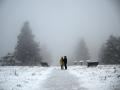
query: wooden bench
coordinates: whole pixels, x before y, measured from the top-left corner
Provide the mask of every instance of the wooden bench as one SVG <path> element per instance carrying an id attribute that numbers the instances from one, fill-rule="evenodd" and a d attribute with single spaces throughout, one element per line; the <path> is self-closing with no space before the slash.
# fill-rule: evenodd
<path id="1" fill-rule="evenodd" d="M 91 61 L 87 62 L 87 67 L 96 67 L 99 63 L 100 62 L 94 61 L 89 62 Z"/>

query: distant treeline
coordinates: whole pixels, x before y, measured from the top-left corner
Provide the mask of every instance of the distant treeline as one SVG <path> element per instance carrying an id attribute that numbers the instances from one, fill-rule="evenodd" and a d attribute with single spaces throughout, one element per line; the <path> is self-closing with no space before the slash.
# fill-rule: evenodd
<path id="1" fill-rule="evenodd" d="M 106 43 L 104 43 L 101 47 L 98 57 L 98 60 L 95 60 L 101 64 L 120 64 L 120 37 L 118 37 L 111 35 L 108 39 L 107 41 L 106 39 Z M 75 64 L 77 64 L 76 62 L 77 62 L 80 63 L 78 62 L 83 62 L 83 64 L 87 64 L 87 60 L 90 60 L 90 56 L 88 48 L 84 40 L 85 39 L 81 39 L 80 43 L 78 45 L 75 55 L 76 58 Z"/>
<path id="2" fill-rule="evenodd" d="M 9 53 L 5 56 L 1 58 L 0 63 L 0 65 L 13 65 L 30 66 L 37 66 L 35 65 L 49 66 L 51 62 L 49 56 L 50 56 L 49 52 L 46 51 L 44 47 L 43 49 L 34 39 L 34 35 L 32 34 L 32 30 L 30 29 L 29 22 L 25 22 L 23 26 L 19 35 L 18 34 L 18 39 L 17 44 L 13 53 Z M 98 60 L 97 61 L 101 64 L 120 64 L 120 37 L 116 37 L 112 35 L 111 35 L 107 41 L 102 46 L 100 50 L 100 52 L 98 56 Z M 87 61 L 88 60 L 90 60 L 90 56 L 88 48 L 84 39 L 81 39 L 76 48 L 75 57 L 74 55 L 75 59 L 69 60 L 68 61 L 70 65 L 72 65 L 77 62 L 83 62 L 84 65 Z M 46 57 L 46 61 L 45 59 Z"/>

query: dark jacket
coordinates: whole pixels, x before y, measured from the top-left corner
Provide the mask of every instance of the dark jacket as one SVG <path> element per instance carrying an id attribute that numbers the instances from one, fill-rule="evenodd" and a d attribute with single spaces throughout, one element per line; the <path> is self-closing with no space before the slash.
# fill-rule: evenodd
<path id="1" fill-rule="evenodd" d="M 64 57 L 64 64 L 67 64 L 67 57 Z"/>

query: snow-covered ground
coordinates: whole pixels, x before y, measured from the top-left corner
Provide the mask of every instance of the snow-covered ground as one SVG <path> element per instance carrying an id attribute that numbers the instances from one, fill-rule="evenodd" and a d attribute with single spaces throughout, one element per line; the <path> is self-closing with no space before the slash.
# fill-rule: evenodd
<path id="1" fill-rule="evenodd" d="M 0 70 L 0 90 L 40 90 L 41 86 L 40 86 L 45 80 L 48 76 L 52 69 L 53 68 L 38 67 L 22 67 L 18 66 L 20 67 L 15 66 L 11 67 L 13 66 L 4 67 L 6 66 L 2 67 L 1 65 Z"/>
<path id="2" fill-rule="evenodd" d="M 60 67 L 36 67 L 32 67 L 8 66 L 9 67 L 1 66 L 0 69 L 0 90 L 62 90 L 60 89 L 65 90 L 120 90 L 120 65 L 108 65 L 104 66 L 101 65 L 97 67 L 91 67 L 87 68 L 86 66 L 70 66 L 69 65 L 68 70 L 60 70 Z"/>
<path id="3" fill-rule="evenodd" d="M 87 68 L 86 66 L 73 66 L 69 68 L 69 72 L 78 77 L 79 82 L 82 83 L 79 85 L 83 87 L 87 89 L 85 90 L 120 90 L 120 65 L 101 65 L 97 67 L 91 67 Z"/>

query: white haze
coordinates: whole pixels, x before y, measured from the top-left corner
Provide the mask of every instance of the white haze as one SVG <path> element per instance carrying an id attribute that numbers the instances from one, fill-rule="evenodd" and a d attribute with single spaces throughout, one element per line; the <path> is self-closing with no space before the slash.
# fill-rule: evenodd
<path id="1" fill-rule="evenodd" d="M 120 35 L 120 1 L 118 0 L 0 0 L 0 56 L 4 56 L 5 55 L 9 52 L 13 52 L 16 45 L 17 39 L 17 37 L 19 34 L 23 24 L 25 21 L 29 21 L 32 30 L 36 41 L 40 42 L 40 45 L 47 46 L 47 47 L 51 53 L 53 62 L 54 63 L 58 62 L 60 56 L 67 55 L 69 59 L 70 58 L 74 58 L 74 53 L 77 45 L 81 38 L 84 38 L 88 46 L 92 59 L 97 59 L 98 52 L 100 47 L 111 34 L 118 36 Z"/>

